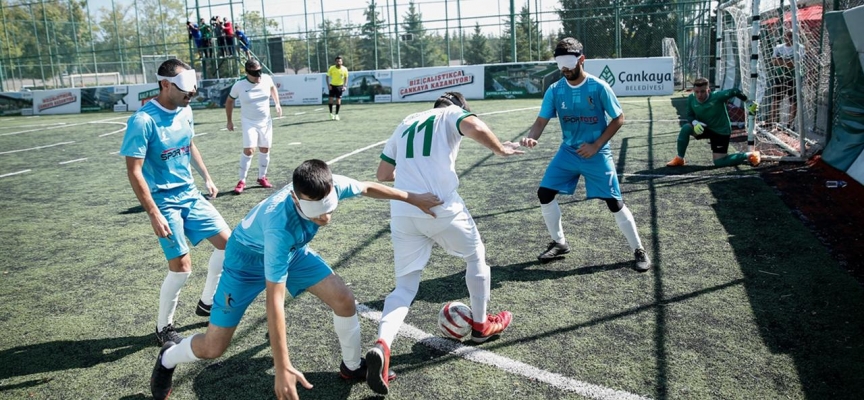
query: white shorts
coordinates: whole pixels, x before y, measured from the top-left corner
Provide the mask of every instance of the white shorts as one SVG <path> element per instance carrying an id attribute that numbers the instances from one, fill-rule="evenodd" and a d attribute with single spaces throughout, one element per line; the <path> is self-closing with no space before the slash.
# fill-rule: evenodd
<path id="1" fill-rule="evenodd" d="M 474 220 L 466 209 L 458 214 L 433 219 L 397 216 L 391 218 L 391 237 L 394 250 L 395 268 L 395 276 L 400 277 L 415 271 L 422 270 L 427 264 L 431 254 L 433 244 L 437 243 L 450 254 L 463 258 L 473 255 L 484 246 Z"/>
<path id="2" fill-rule="evenodd" d="M 265 123 L 254 123 L 245 119 L 241 122 L 243 134 L 243 148 L 253 148 L 257 147 L 270 148 L 272 144 L 272 119 L 268 118 Z"/>

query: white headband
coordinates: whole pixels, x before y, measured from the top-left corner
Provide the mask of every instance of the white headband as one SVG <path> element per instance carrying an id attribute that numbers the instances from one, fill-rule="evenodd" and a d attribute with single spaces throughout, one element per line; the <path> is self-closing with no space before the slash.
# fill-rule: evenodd
<path id="1" fill-rule="evenodd" d="M 157 80 L 167 80 L 175 85 L 182 91 L 190 93 L 197 91 L 197 78 L 195 70 L 191 69 L 184 71 L 177 75 L 173 77 L 169 77 L 163 76 L 157 74 Z"/>
<path id="2" fill-rule="evenodd" d="M 338 196 L 334 187 L 327 196 L 320 200 L 314 201 L 300 199 L 299 194 L 297 197 L 299 202 L 300 210 L 307 218 L 317 218 L 323 215 L 332 213 L 337 208 L 338 202 Z"/>
<path id="3" fill-rule="evenodd" d="M 575 69 L 579 60 L 579 57 L 572 55 L 563 55 L 557 56 L 555 58 L 559 70 L 564 68 L 571 69 Z"/>

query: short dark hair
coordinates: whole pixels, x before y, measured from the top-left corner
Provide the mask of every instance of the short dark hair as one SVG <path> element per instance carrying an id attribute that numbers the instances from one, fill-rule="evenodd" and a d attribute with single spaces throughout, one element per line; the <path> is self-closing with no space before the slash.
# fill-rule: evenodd
<path id="1" fill-rule="evenodd" d="M 252 70 L 261 68 L 261 65 L 259 61 L 255 59 L 248 59 L 243 67 L 247 70 Z"/>
<path id="2" fill-rule="evenodd" d="M 178 75 L 181 71 L 177 71 L 178 67 L 183 68 L 183 70 L 190 70 L 193 68 L 191 66 L 180 60 L 176 59 L 168 59 L 162 63 L 158 69 L 157 74 L 161 76 L 168 77 L 173 77 Z"/>
<path id="3" fill-rule="evenodd" d="M 326 162 L 316 159 L 311 159 L 305 161 L 295 168 L 292 179 L 293 186 L 295 193 L 304 195 L 308 197 L 312 200 L 320 200 L 327 196 L 330 192 L 333 185 L 332 174 Z"/>
<path id="4" fill-rule="evenodd" d="M 565 37 L 558 42 L 555 47 L 554 56 L 569 55 L 567 54 L 581 56 L 583 52 L 583 45 L 579 41 L 572 37 Z"/>
<path id="5" fill-rule="evenodd" d="M 437 99 L 434 104 L 434 108 L 445 107 L 452 105 L 455 105 L 467 111 L 471 111 L 469 106 L 464 96 L 459 92 L 454 91 L 452 92 L 446 92 Z"/>
<path id="6" fill-rule="evenodd" d="M 707 78 L 701 77 L 698 78 L 693 81 L 693 86 L 696 87 L 700 87 L 708 85 L 709 82 L 708 82 Z"/>
<path id="7" fill-rule="evenodd" d="M 342 59 L 344 58 L 340 55 L 337 55 L 334 60 L 337 60 Z"/>

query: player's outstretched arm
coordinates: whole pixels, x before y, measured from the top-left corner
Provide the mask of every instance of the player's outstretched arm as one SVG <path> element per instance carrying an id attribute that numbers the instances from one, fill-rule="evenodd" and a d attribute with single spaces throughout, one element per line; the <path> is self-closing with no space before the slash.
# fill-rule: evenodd
<path id="1" fill-rule="evenodd" d="M 549 121 L 549 119 L 538 117 L 529 129 L 528 135 L 520 140 L 520 145 L 528 148 L 532 148 L 536 146 L 540 137 Z"/>
<path id="2" fill-rule="evenodd" d="M 523 154 L 525 151 L 517 150 L 520 145 L 509 141 L 502 143 L 499 140 L 487 125 L 477 117 L 472 115 L 465 118 L 460 122 L 459 127 L 460 132 L 466 137 L 471 138 L 492 151 L 497 155 L 502 156 L 508 156 L 516 154 Z"/>
<path id="3" fill-rule="evenodd" d="M 285 324 L 284 303 L 286 288 L 284 283 L 277 283 L 266 281 L 266 310 L 269 336 L 274 363 L 274 372 L 275 378 L 274 389 L 277 399 L 288 399 L 292 400 L 299 399 L 296 384 L 300 383 L 307 389 L 312 389 L 313 385 L 307 381 L 303 373 L 295 369 L 291 363 L 288 350 Z"/>
<path id="4" fill-rule="evenodd" d="M 425 213 L 434 217 L 435 213 L 430 209 L 444 203 L 435 195 L 431 193 L 416 194 L 416 193 L 407 192 L 378 183 L 366 181 L 368 182 L 361 182 L 363 189 L 362 194 L 365 196 L 378 199 L 386 199 L 403 201 L 407 203 L 411 204 L 420 209 Z"/>

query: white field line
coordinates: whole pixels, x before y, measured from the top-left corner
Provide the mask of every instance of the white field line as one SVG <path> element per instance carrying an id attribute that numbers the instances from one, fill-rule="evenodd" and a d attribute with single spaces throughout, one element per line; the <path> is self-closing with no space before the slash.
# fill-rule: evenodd
<path id="1" fill-rule="evenodd" d="M 32 171 L 29 169 L 25 169 L 27 170 L 23 170 L 15 172 L 4 174 L 0 175 L 0 178 L 17 175 L 30 172 Z"/>
<path id="2" fill-rule="evenodd" d="M 121 152 L 119 151 L 115 151 L 108 154 L 115 155 L 117 155 Z"/>
<path id="3" fill-rule="evenodd" d="M 278 120 L 286 118 L 284 117 L 286 116 L 282 116 L 278 117 L 272 118 L 272 120 Z"/>
<path id="4" fill-rule="evenodd" d="M 88 159 L 86 158 L 80 158 L 78 159 L 70 160 L 68 161 L 60 162 L 57 164 L 63 165 L 78 162 L 85 161 Z"/>
<path id="5" fill-rule="evenodd" d="M 399 330 L 400 335 L 414 340 L 430 348 L 475 362 L 491 366 L 507 372 L 533 380 L 544 382 L 556 388 L 594 399 L 607 400 L 629 399 L 638 400 L 643 400 L 648 398 L 631 393 L 588 383 L 566 377 L 562 375 L 540 369 L 518 361 L 472 346 L 466 346 L 458 342 L 429 334 L 408 324 L 403 324 Z M 357 310 L 359 315 L 376 322 L 381 320 L 381 312 L 370 308 L 362 304 L 357 304 Z"/>
<path id="6" fill-rule="evenodd" d="M 320 111 L 325 109 L 323 108 L 319 108 L 312 110 L 315 112 Z"/>
<path id="7" fill-rule="evenodd" d="M 685 119 L 681 119 L 651 120 L 634 120 L 626 119 L 625 117 L 625 124 L 632 123 L 674 123 L 687 122 L 687 120 Z"/>
<path id="8" fill-rule="evenodd" d="M 40 149 L 52 147 L 69 144 L 75 143 L 75 141 L 70 141 L 68 142 L 62 142 L 49 145 L 35 147 L 31 148 L 14 150 L 2 152 L 0 152 L 0 155 L 27 151 Z"/>
<path id="9" fill-rule="evenodd" d="M 33 129 L 21 131 L 13 132 L 9 132 L 0 134 L 0 136 L 5 136 L 14 135 L 32 132 L 42 131 L 61 128 L 77 126 L 84 125 L 92 123 L 98 123 L 110 121 L 120 119 L 128 119 L 128 116 L 124 116 L 122 117 L 118 117 L 112 118 L 96 121 L 91 121 L 79 123 L 61 125 L 44 128 Z"/>
<path id="10" fill-rule="evenodd" d="M 195 137 L 206 135 L 209 133 L 207 132 L 203 132 L 201 133 L 197 133 L 196 132 Z"/>
<path id="11" fill-rule="evenodd" d="M 293 114 L 293 115 L 297 116 L 306 114 L 306 112 L 297 112 Z"/>
<path id="12" fill-rule="evenodd" d="M 535 107 L 522 108 L 518 109 L 506 110 L 490 112 L 477 114 L 479 116 L 492 115 L 506 113 L 514 112 L 518 111 L 535 110 L 540 109 L 540 105 Z"/>
<path id="13" fill-rule="evenodd" d="M 126 130 L 127 124 L 123 122 L 117 122 L 97 121 L 93 121 L 92 124 L 110 124 L 121 125 L 124 127 L 114 131 L 110 132 L 99 135 L 99 137 L 103 137 L 111 135 L 118 133 L 123 132 Z"/>
<path id="14" fill-rule="evenodd" d="M 65 125 L 68 123 L 62 122 L 57 122 L 59 123 L 38 124 L 14 126 L 2 127 L 0 127 L 0 130 L 10 129 L 27 128 L 44 128 L 56 126 L 61 125 Z"/>
<path id="15" fill-rule="evenodd" d="M 301 145 L 301 142 L 292 142 L 288 144 L 289 146 L 300 145 Z"/>

